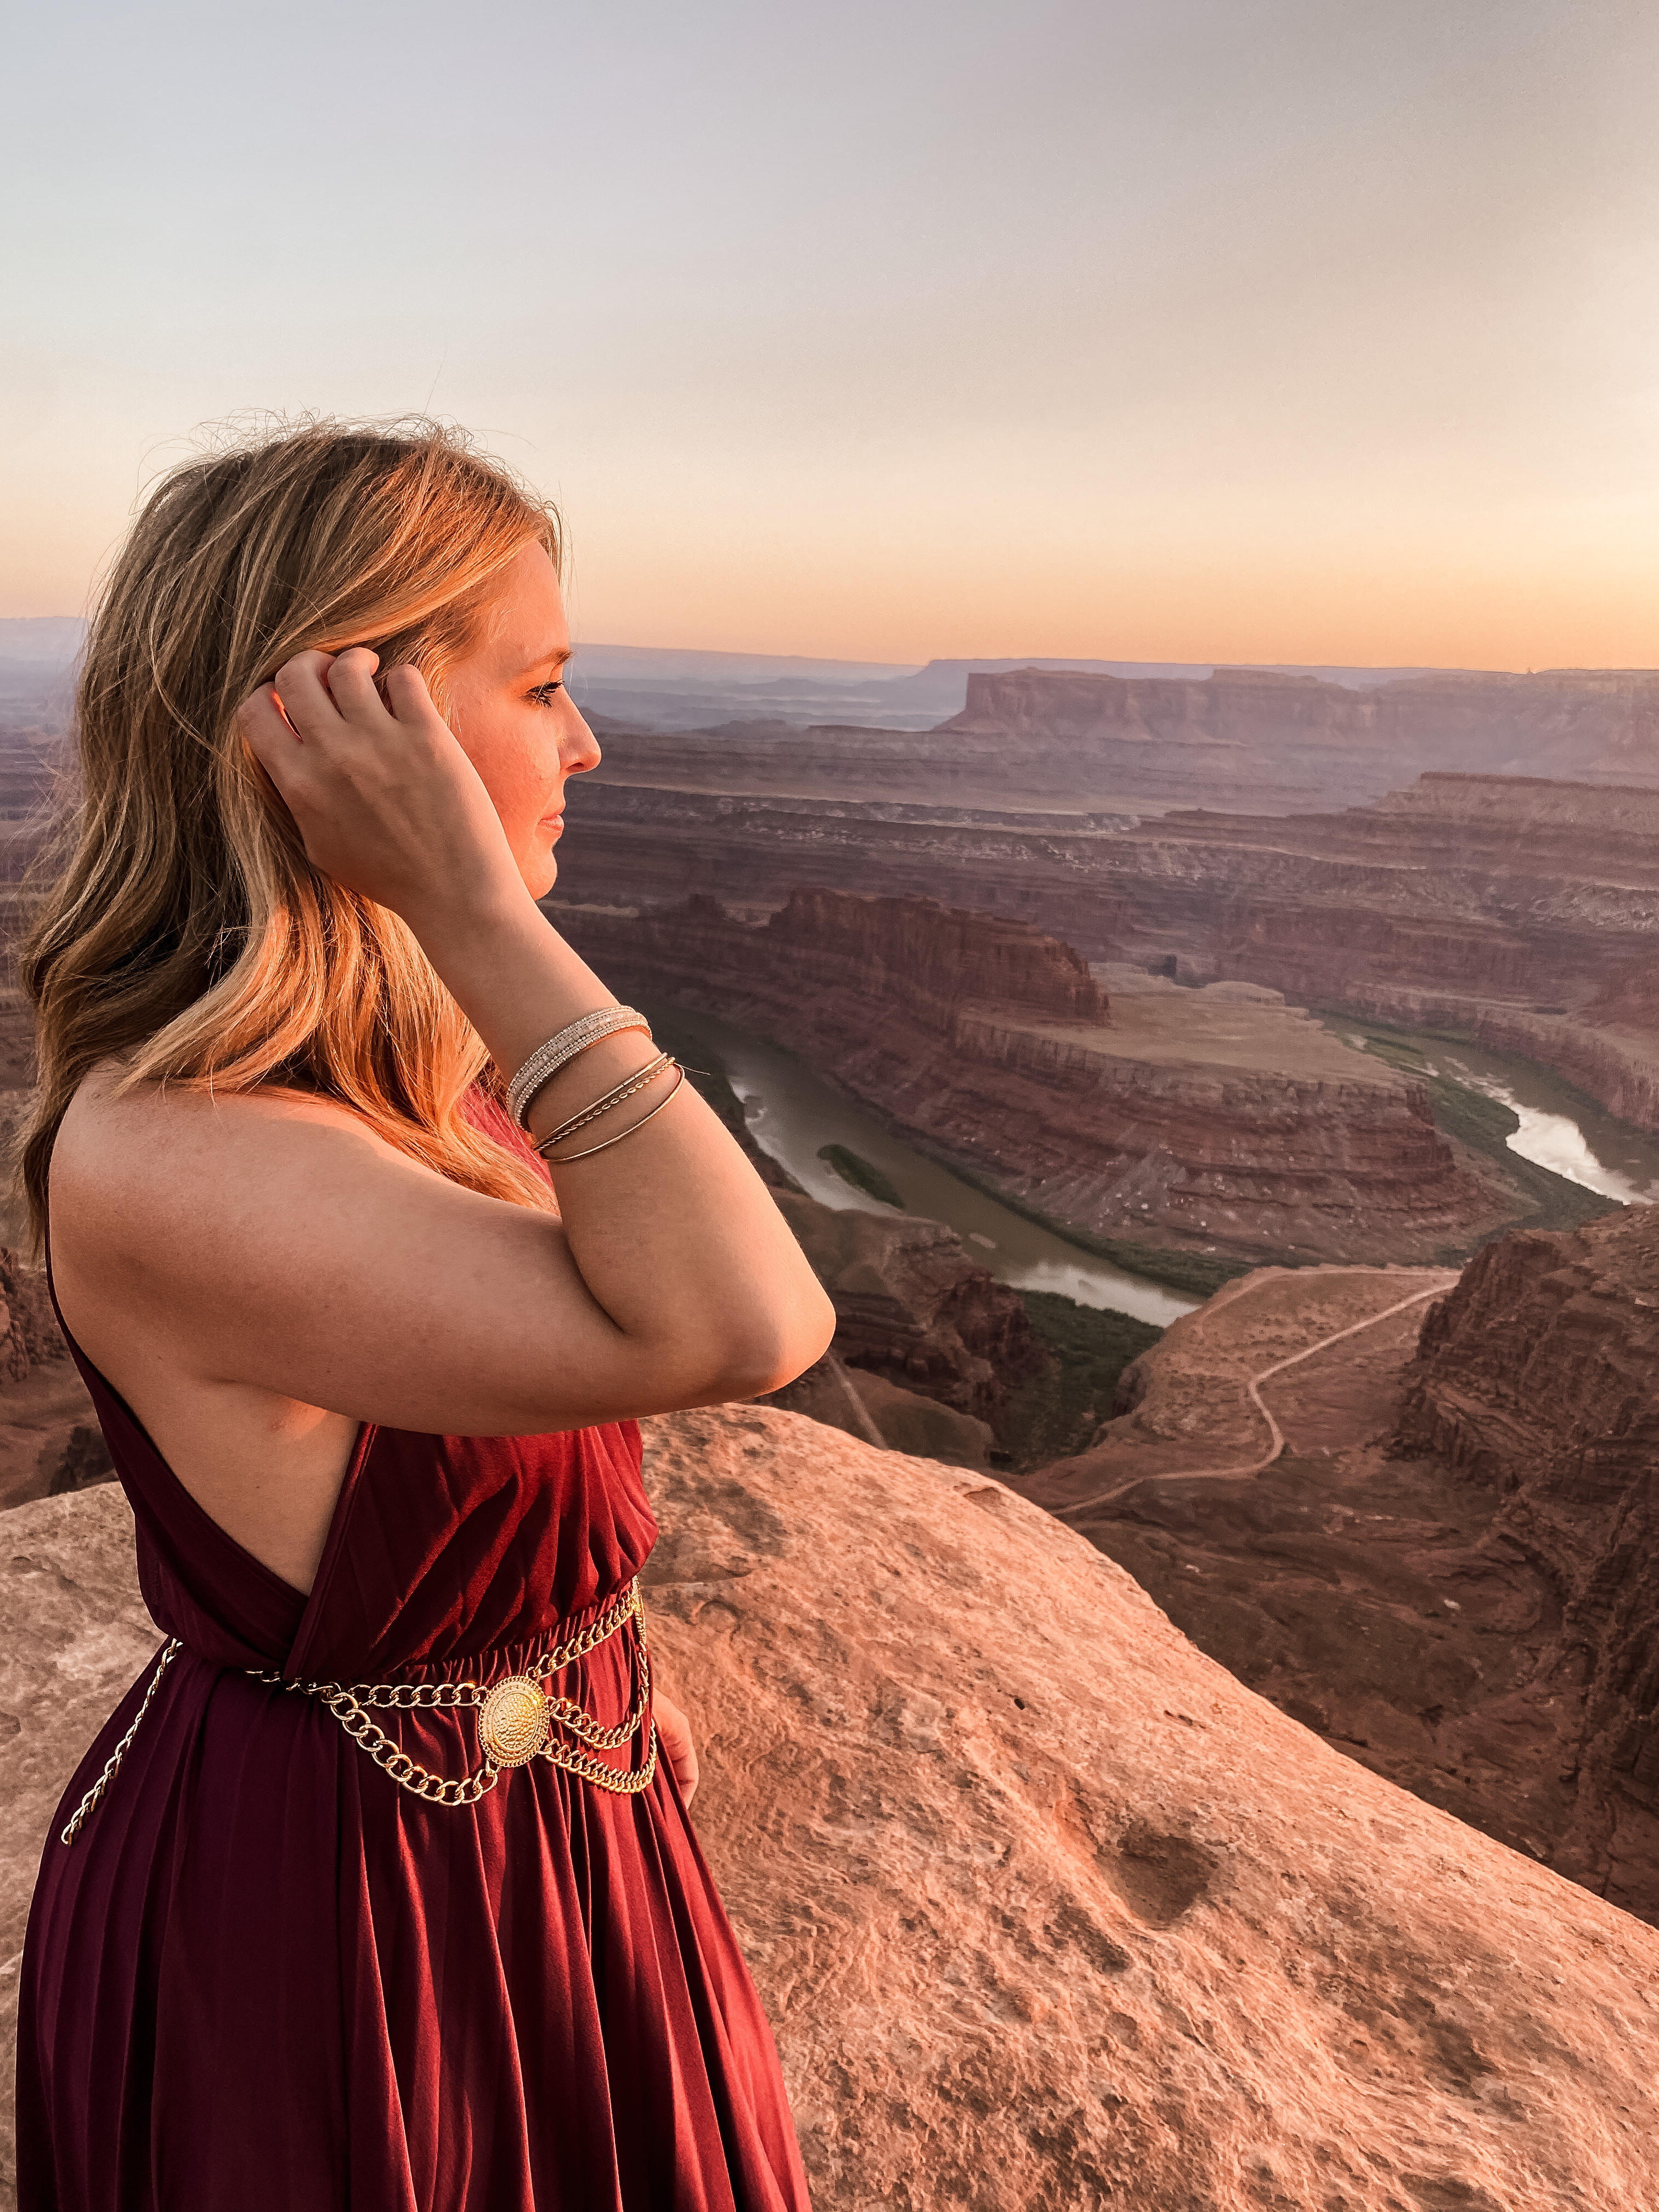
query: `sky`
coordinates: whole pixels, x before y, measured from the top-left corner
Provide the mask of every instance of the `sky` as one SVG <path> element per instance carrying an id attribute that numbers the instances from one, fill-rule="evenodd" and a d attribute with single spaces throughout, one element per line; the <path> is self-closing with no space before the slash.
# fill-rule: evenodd
<path id="1" fill-rule="evenodd" d="M 841 0 L 834 9 L 690 0 L 284 3 L 283 6 L 55 3 L 7 11 L 0 186 L 0 616 L 81 613 L 141 494 L 206 424 L 310 410 L 376 417 L 424 408 L 466 425 L 562 505 L 570 537 L 572 622 L 588 640 L 914 663 L 939 654 L 1506 667 L 1659 665 L 1659 16 L 1648 0 Z"/>

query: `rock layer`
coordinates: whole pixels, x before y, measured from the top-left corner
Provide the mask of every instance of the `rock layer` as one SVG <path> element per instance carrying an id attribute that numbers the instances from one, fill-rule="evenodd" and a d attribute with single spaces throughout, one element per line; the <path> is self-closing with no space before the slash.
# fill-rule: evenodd
<path id="1" fill-rule="evenodd" d="M 1231 668 L 1127 674 L 1010 665 L 966 673 L 964 710 L 928 731 L 840 721 L 803 729 L 774 720 L 646 735 L 623 726 L 606 732 L 606 781 L 699 792 L 747 791 L 781 797 L 993 814 L 998 808 L 1143 811 L 1170 805 L 1215 805 L 1250 811 L 1327 809 L 1371 800 L 1405 776 L 1435 768 L 1653 785 L 1659 686 L 1656 672 L 1547 672 L 1526 676 L 1430 671 L 1367 684 L 1326 681 L 1316 672 Z"/>
<path id="2" fill-rule="evenodd" d="M 1535 777 L 1431 773 L 1373 805 L 1336 814 L 1165 813 L 1158 819 L 1021 817 L 1013 791 L 1001 816 L 952 821 L 949 805 L 884 811 L 872 803 L 746 797 L 605 785 L 576 793 L 562 866 L 562 897 L 627 906 L 670 902 L 720 883 L 743 883 L 746 899 L 774 906 L 809 883 L 864 893 L 914 891 L 1035 924 L 1095 960 L 1130 960 L 1193 982 L 1240 977 L 1281 990 L 1299 1004 L 1336 1008 L 1409 1027 L 1446 1029 L 1545 1061 L 1622 1117 L 1659 1129 L 1659 1012 L 1651 980 L 1659 930 L 1659 794 L 1650 789 L 1552 781 Z"/>
<path id="3" fill-rule="evenodd" d="M 835 1349 L 846 1364 L 995 1428 L 1014 1388 L 1049 1364 L 1018 1294 L 967 1258 L 960 1237 L 939 1224 L 904 1215 L 888 1220 L 860 1211 L 827 1207 L 809 1198 L 779 1191 L 776 1201 L 836 1308 Z"/>
<path id="4" fill-rule="evenodd" d="M 1496 1531 L 1542 1580 L 1548 1592 L 1534 1699 L 1570 1717 L 1560 1767 L 1570 1796 L 1551 1861 L 1632 1910 L 1659 1921 L 1659 1218 L 1642 1207 L 1567 1235 L 1518 1234 L 1489 1248 L 1468 1269 L 1453 1295 L 1430 1312 L 1398 1427 L 1401 1449 L 1434 1455 L 1493 1499 Z"/>
<path id="5" fill-rule="evenodd" d="M 1437 1130 L 1423 1084 L 1312 1030 L 1292 1040 L 1282 1008 L 1256 1054 L 1214 1042 L 1208 1056 L 1157 1032 L 1141 1007 L 1121 1035 L 1089 1003 L 1076 955 L 1027 928 L 1013 934 L 997 919 L 946 914 L 929 903 L 801 891 L 761 927 L 748 927 L 706 897 L 642 916 L 558 903 L 549 908 L 561 927 L 619 990 L 718 1012 L 790 1046 L 904 1128 L 971 1163 L 1043 1211 L 1093 1231 L 1213 1252 L 1426 1259 L 1514 1216 L 1513 1194 L 1459 1159 Z M 951 960 L 925 970 L 913 951 L 919 919 L 930 932 L 948 928 Z M 1170 994 L 1177 1012 L 1203 1012 L 1193 994 Z M 1231 1006 L 1233 1026 L 1249 1028 L 1249 1008 Z"/>
<path id="6" fill-rule="evenodd" d="M 1510 770 L 1654 783 L 1655 739 L 1659 737 L 1659 672 L 1555 671 L 1523 676 L 1450 671 L 1361 689 L 1266 670 L 1218 668 L 1206 681 L 1134 678 L 1027 670 L 969 676 L 965 710 L 940 732 L 1019 744 L 1021 758 L 1067 747 L 1073 787 L 1242 805 L 1324 805 L 1373 795 L 1404 768 Z"/>
<path id="7" fill-rule="evenodd" d="M 1271 2204 L 1361 2212 L 1646 2212 L 1659 2181 L 1659 1936 L 1340 1759 L 1194 1651 L 1120 1570 L 995 1481 L 869 1449 L 791 1416 L 733 1407 L 648 1423 L 647 1478 L 665 1530 L 647 1575 L 659 1662 L 702 1735 L 698 1827 L 775 2024 L 817 2203 L 823 2210 L 1118 2211 L 1254 2212 Z M 0 1771 L 39 1784 L 10 1835 L 6 1948 L 14 1948 L 48 1791 L 145 1652 L 121 1498 L 107 1488 L 9 1516 L 5 1701 L 19 1728 L 0 1741 Z"/>

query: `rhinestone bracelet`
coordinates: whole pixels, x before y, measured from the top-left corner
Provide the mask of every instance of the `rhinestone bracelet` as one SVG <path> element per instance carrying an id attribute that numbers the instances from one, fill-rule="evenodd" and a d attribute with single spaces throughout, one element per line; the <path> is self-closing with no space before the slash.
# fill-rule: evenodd
<path id="1" fill-rule="evenodd" d="M 650 1030 L 645 1018 L 631 1007 L 615 1006 L 597 1010 L 583 1016 L 541 1045 L 521 1066 L 507 1085 L 507 1109 L 518 1127 L 527 1131 L 526 1113 L 536 1096 L 562 1067 L 582 1051 L 606 1037 L 631 1030 Z"/>

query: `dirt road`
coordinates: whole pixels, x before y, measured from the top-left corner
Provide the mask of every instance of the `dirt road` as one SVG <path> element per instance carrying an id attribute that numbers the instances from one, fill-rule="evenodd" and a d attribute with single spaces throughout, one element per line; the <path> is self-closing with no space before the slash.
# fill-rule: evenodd
<path id="1" fill-rule="evenodd" d="M 1094 1510 L 1148 1482 L 1167 1483 L 1191 1480 L 1244 1480 L 1255 1477 L 1273 1464 L 1285 1449 L 1285 1439 L 1275 1417 L 1261 1398 L 1259 1386 L 1279 1374 L 1310 1358 L 1331 1346 L 1373 1328 L 1403 1310 L 1447 1293 L 1458 1279 L 1457 1271 L 1448 1271 L 1431 1285 L 1358 1322 L 1322 1337 L 1289 1357 L 1277 1361 L 1244 1379 L 1246 1393 L 1267 1427 L 1270 1441 L 1268 1450 L 1248 1465 L 1141 1474 L 1080 1502 L 1050 1509 L 1061 1519 Z M 1322 1269 L 1322 1273 L 1371 1273 L 1374 1270 L 1357 1268 L 1352 1270 Z"/>

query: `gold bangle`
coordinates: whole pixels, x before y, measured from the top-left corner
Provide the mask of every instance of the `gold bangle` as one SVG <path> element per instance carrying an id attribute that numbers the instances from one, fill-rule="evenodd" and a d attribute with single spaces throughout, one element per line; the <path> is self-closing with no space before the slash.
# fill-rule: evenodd
<path id="1" fill-rule="evenodd" d="M 644 1067 L 562 1123 L 537 1144 L 535 1149 L 544 1157 L 546 1151 L 596 1121 L 630 1097 L 648 1087 L 666 1066 L 679 1065 L 669 1053 L 659 1052 Z"/>
<path id="2" fill-rule="evenodd" d="M 684 1083 L 686 1069 L 676 1063 L 678 1069 L 677 1080 L 668 1094 L 636 1122 L 625 1130 L 599 1145 L 561 1159 L 550 1158 L 547 1164 L 553 1167 L 573 1164 L 610 1148 L 634 1134 L 664 1109 Z"/>

